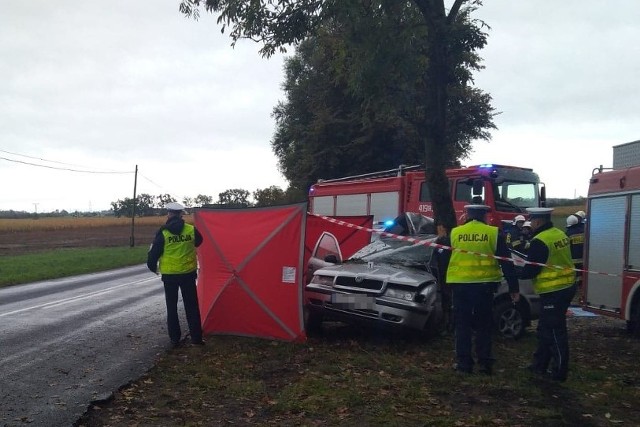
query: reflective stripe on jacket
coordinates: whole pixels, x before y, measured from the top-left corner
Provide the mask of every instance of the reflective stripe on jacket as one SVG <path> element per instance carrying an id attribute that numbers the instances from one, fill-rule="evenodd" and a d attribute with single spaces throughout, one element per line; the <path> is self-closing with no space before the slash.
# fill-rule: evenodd
<path id="1" fill-rule="evenodd" d="M 535 237 L 547 246 L 549 253 L 548 259 L 545 265 L 568 267 L 564 269 L 549 267 L 543 267 L 538 275 L 532 279 L 535 292 L 539 294 L 551 292 L 567 288 L 573 285 L 575 278 L 574 265 L 571 257 L 570 242 L 566 234 L 558 228 L 552 227 L 539 233 Z"/>
<path id="2" fill-rule="evenodd" d="M 164 248 L 163 253 L 159 260 L 159 269 L 161 274 L 183 274 L 192 272 L 197 269 L 197 258 L 195 246 L 195 230 L 193 225 L 185 223 L 183 228 L 179 234 L 173 234 L 168 230 L 164 229 L 162 232 L 164 237 Z"/>
<path id="3" fill-rule="evenodd" d="M 497 259 L 492 256 L 496 253 L 498 234 L 498 228 L 473 220 L 461 226 L 453 228 L 451 232 L 451 241 L 452 251 L 447 272 L 447 283 L 475 283 L 500 282 L 502 278 L 502 273 Z M 488 254 L 483 256 L 462 251 L 471 251 L 475 253 Z"/>
<path id="4" fill-rule="evenodd" d="M 582 265 L 583 261 L 584 241 L 584 224 L 578 224 L 568 228 L 566 233 L 569 238 L 570 242 L 570 247 L 572 259 L 575 265 Z"/>

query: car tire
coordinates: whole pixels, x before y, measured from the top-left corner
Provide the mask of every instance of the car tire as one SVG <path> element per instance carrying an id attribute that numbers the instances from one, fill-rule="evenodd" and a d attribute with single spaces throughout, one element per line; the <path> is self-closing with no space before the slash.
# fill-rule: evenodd
<path id="1" fill-rule="evenodd" d="M 436 304 L 433 309 L 432 314 L 425 324 L 422 331 L 422 336 L 428 339 L 432 338 L 436 336 L 444 334 L 446 326 L 444 319 L 444 315 L 443 310 L 440 304 Z"/>
<path id="2" fill-rule="evenodd" d="M 521 304 L 514 304 L 509 300 L 505 299 L 496 303 L 494 307 L 494 323 L 497 330 L 500 335 L 506 338 L 515 339 L 522 337 L 526 330 L 526 313 Z"/>
<path id="3" fill-rule="evenodd" d="M 323 316 L 320 314 L 313 312 L 306 307 L 304 310 L 304 318 L 305 330 L 308 335 L 317 335 L 322 332 L 322 328 Z"/>
<path id="4" fill-rule="evenodd" d="M 627 322 L 627 330 L 632 336 L 636 338 L 640 338 L 640 297 L 635 296 L 632 306 L 630 318 Z"/>

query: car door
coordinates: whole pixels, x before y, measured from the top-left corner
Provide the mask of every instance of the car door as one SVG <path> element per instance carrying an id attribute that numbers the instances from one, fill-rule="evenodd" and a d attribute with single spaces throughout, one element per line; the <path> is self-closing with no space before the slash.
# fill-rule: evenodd
<path id="1" fill-rule="evenodd" d="M 332 265 L 339 264 L 343 261 L 338 239 L 331 233 L 324 231 L 318 239 L 314 247 L 314 249 L 308 262 L 306 270 L 305 285 L 309 283 L 317 269 Z"/>

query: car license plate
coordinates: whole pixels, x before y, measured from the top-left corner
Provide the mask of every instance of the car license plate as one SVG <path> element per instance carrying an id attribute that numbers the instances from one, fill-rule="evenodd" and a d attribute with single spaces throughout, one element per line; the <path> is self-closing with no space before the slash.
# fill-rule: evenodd
<path id="1" fill-rule="evenodd" d="M 366 295 L 358 294 L 331 294 L 331 300 L 332 304 L 341 308 L 354 309 L 373 309 L 375 305 L 375 298 Z"/>

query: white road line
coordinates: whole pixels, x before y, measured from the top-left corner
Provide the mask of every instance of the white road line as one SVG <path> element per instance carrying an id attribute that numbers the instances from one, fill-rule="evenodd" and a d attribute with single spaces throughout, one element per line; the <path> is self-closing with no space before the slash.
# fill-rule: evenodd
<path id="1" fill-rule="evenodd" d="M 152 278 L 147 278 L 133 282 L 123 284 L 104 289 L 86 294 L 73 297 L 61 300 L 38 305 L 0 314 L 0 317 L 2 317 L 27 311 L 31 310 L 59 306 L 71 302 L 83 299 L 90 298 L 94 296 L 104 294 L 118 289 L 124 287 L 143 283 L 157 280 L 157 277 L 150 277 Z"/>

